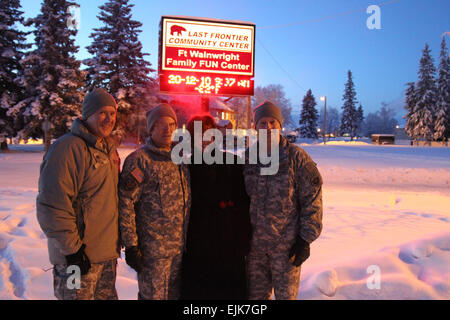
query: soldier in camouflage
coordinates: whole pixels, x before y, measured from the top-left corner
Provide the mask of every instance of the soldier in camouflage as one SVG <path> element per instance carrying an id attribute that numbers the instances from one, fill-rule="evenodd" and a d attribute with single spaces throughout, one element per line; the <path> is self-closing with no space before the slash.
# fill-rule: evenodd
<path id="1" fill-rule="evenodd" d="M 320 235 L 322 227 L 322 179 L 315 163 L 303 149 L 288 142 L 284 137 L 280 135 L 279 150 L 272 150 L 279 153 L 279 165 L 278 172 L 273 175 L 260 175 L 261 164 L 246 164 L 244 171 L 246 188 L 251 200 L 250 211 L 253 234 L 248 262 L 249 294 L 250 299 L 266 300 L 270 298 L 273 290 L 277 300 L 291 300 L 297 298 L 300 277 L 301 265 L 309 256 L 310 252 L 309 245 Z M 282 119 L 280 109 L 270 102 L 266 101 L 255 109 L 254 116 L 255 129 L 267 129 L 267 145 L 270 150 L 270 131 L 274 129 L 281 129 Z M 258 142 L 262 136 L 258 134 Z"/>
<path id="2" fill-rule="evenodd" d="M 150 136 L 145 146 L 130 154 L 125 160 L 119 183 L 119 224 L 122 243 L 126 249 L 126 262 L 138 272 L 139 299 L 150 300 L 171 300 L 179 298 L 181 260 L 185 244 L 190 199 L 189 172 L 186 166 L 173 163 L 171 159 L 172 135 L 177 126 L 177 118 L 171 107 L 166 104 L 160 104 L 147 113 L 147 126 Z"/>

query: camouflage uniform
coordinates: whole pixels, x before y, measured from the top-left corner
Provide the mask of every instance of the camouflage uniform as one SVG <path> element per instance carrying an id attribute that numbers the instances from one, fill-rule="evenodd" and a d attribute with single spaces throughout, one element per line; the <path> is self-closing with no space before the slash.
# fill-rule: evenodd
<path id="1" fill-rule="evenodd" d="M 143 260 L 143 269 L 138 275 L 139 295 L 140 299 L 177 299 L 179 295 L 181 258 L 185 244 L 185 240 L 188 221 L 188 211 L 190 202 L 189 172 L 186 165 L 178 165 L 172 162 L 169 152 L 156 147 L 150 139 L 145 146 L 130 154 L 125 161 L 119 183 L 119 223 L 122 243 L 125 247 L 138 246 L 142 252 Z"/>
<path id="2" fill-rule="evenodd" d="M 253 233 L 248 263 L 250 299 L 269 299 L 273 288 L 277 299 L 296 299 L 298 290 L 300 275 L 300 267 L 295 267 L 289 259 L 289 252 L 296 240 L 297 235 L 310 244 L 320 235 L 322 227 L 322 178 L 315 164 L 307 153 L 299 147 L 289 143 L 285 138 L 280 136 L 279 171 L 274 175 L 260 175 L 261 164 L 246 164 L 244 171 L 247 191 L 251 199 L 250 211 Z"/>
<path id="3" fill-rule="evenodd" d="M 107 262 L 91 264 L 91 267 L 86 275 L 82 275 L 81 278 L 80 289 L 70 289 L 67 282 L 73 284 L 73 279 L 68 279 L 74 273 L 67 273 L 67 265 L 55 265 L 53 270 L 54 280 L 54 293 L 56 298 L 60 300 L 117 300 L 118 298 L 115 286 L 116 277 L 117 259 L 106 261 Z"/>

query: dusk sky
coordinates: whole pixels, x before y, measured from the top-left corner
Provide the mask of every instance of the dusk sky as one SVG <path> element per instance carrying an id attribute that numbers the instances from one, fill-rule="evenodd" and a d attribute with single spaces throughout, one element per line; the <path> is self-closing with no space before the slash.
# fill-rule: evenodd
<path id="1" fill-rule="evenodd" d="M 450 30 L 450 0 L 410 0 L 376 1 L 356 0 L 276 1 L 254 0 L 200 1 L 162 1 L 134 0 L 133 19 L 143 23 L 140 39 L 153 67 L 157 69 L 158 47 L 158 27 L 162 15 L 177 15 L 247 21 L 256 23 L 256 51 L 255 86 L 281 84 L 285 89 L 286 95 L 292 102 L 294 115 L 299 114 L 302 99 L 308 89 L 312 90 L 319 107 L 324 107 L 319 97 L 326 94 L 328 101 L 327 106 L 341 108 L 343 92 L 348 70 L 352 70 L 358 100 L 363 106 L 366 115 L 379 109 L 383 100 L 398 110 L 398 119 L 405 113 L 402 108 L 405 83 L 416 80 L 420 57 L 424 46 L 428 42 L 437 67 L 442 34 Z M 92 29 L 101 25 L 96 16 L 105 0 L 81 0 L 81 25 L 76 40 L 80 50 L 76 58 L 83 59 L 89 56 L 86 48 L 90 43 Z M 365 12 L 369 5 L 378 5 L 381 10 L 381 29 L 369 30 L 366 23 L 371 14 Z M 34 0 L 20 0 L 26 18 L 33 17 L 39 13 L 41 2 Z M 449 47 L 450 36 L 446 35 L 447 47 Z"/>

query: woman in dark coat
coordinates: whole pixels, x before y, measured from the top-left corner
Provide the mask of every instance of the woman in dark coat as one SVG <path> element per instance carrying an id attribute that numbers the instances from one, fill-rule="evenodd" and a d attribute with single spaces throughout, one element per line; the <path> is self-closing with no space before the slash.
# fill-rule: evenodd
<path id="1" fill-rule="evenodd" d="M 191 160 L 190 170 L 192 201 L 188 230 L 186 251 L 183 258 L 182 285 L 181 299 L 209 299 L 222 300 L 247 299 L 246 255 L 248 254 L 251 235 L 251 228 L 249 212 L 250 201 L 245 189 L 243 173 L 243 165 L 238 165 L 236 157 L 233 164 L 195 164 Z M 189 122 L 187 128 L 193 140 L 193 121 L 202 121 L 203 133 L 208 129 L 216 127 L 214 120 L 210 115 L 194 116 Z"/>

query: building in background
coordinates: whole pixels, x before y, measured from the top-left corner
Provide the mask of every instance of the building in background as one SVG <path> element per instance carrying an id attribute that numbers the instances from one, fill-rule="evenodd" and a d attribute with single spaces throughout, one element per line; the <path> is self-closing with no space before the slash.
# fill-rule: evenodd
<path id="1" fill-rule="evenodd" d="M 236 128 L 236 114 L 237 112 L 235 111 L 229 106 L 224 102 L 219 99 L 210 98 L 210 112 L 211 116 L 215 119 L 216 123 L 219 123 L 219 121 L 222 121 L 221 123 L 225 123 L 222 120 L 228 120 L 232 123 L 232 128 Z"/>
<path id="2" fill-rule="evenodd" d="M 397 126 L 394 132 L 395 138 L 397 140 L 410 140 L 410 138 L 406 133 L 405 128 L 400 128 L 402 127 Z"/>

